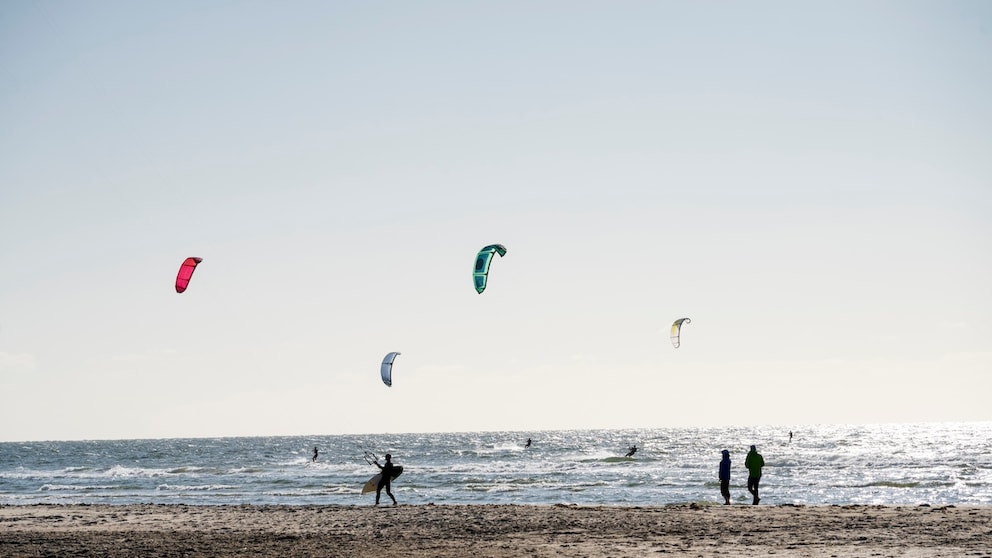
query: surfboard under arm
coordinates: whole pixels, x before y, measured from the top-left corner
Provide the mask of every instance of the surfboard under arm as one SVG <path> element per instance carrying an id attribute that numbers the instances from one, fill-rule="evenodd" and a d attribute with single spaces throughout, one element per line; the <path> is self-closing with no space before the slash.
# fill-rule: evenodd
<path id="1" fill-rule="evenodd" d="M 383 474 L 379 473 L 369 479 L 363 486 L 361 494 L 364 494 L 375 491 Z M 402 474 L 403 470 L 403 466 L 397 466 L 390 480 L 394 480 Z"/>

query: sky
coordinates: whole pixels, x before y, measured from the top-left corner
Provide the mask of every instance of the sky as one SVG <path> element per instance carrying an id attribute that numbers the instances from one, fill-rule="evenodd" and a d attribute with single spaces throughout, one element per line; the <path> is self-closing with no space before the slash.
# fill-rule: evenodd
<path id="1" fill-rule="evenodd" d="M 264 2 L 14 0 L 0 3 L 0 441 L 765 425 L 992 420 L 992 4 L 983 1 L 697 2 L 454 1 Z M 475 293 L 471 272 L 478 249 L 503 243 L 508 254 L 493 261 L 486 292 Z M 189 255 L 203 258 L 185 294 L 173 289 L 178 266 Z M 391 388 L 379 380 L 380 361 L 398 350 Z M 689 316 L 677 350 L 668 340 L 671 323 Z"/>

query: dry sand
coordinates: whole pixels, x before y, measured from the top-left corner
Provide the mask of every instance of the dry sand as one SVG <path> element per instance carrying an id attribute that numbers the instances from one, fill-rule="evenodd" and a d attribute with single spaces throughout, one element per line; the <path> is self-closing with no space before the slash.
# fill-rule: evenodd
<path id="1" fill-rule="evenodd" d="M 223 506 L 135 505 L 123 506 L 49 505 L 0 507 L 0 556 L 117 557 L 255 556 L 278 557 L 546 557 L 687 556 L 696 557 L 804 556 L 817 557 L 992 557 L 992 507 L 800 506 L 731 506 L 686 504 L 651 507 L 632 507 L 504 505 L 426 505 L 391 507 L 313 506 Z"/>

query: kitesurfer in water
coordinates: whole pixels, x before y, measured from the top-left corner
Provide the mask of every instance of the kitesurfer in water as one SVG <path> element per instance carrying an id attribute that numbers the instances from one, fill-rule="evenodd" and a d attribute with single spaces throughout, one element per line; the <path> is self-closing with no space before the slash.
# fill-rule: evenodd
<path id="1" fill-rule="evenodd" d="M 722 452 L 722 459 L 719 465 L 719 475 L 721 495 L 725 498 L 725 505 L 731 505 L 729 487 L 731 467 L 730 451 L 725 449 Z"/>
<path id="2" fill-rule="evenodd" d="M 391 491 L 391 478 L 395 475 L 396 469 L 391 460 L 391 454 L 387 453 L 385 456 L 385 465 L 380 465 L 376 459 L 373 463 L 381 470 L 381 476 L 376 488 L 376 496 L 375 505 L 379 506 L 380 497 L 382 490 L 385 489 L 386 493 L 392 500 L 395 507 L 397 502 Z"/>
<path id="3" fill-rule="evenodd" d="M 318 457 L 318 448 L 315 446 L 313 451 L 312 462 L 316 462 Z"/>
<path id="4" fill-rule="evenodd" d="M 629 458 L 633 456 L 636 452 L 638 448 L 636 447 L 638 446 L 634 445 L 629 448 L 629 449 L 625 456 L 625 457 Z"/>
<path id="5" fill-rule="evenodd" d="M 530 438 L 528 438 L 525 444 L 525 448 L 527 448 L 531 447 L 532 443 L 532 439 Z"/>
<path id="6" fill-rule="evenodd" d="M 755 446 L 751 444 L 750 450 L 745 460 L 745 467 L 749 470 L 749 475 L 747 483 L 748 490 L 753 496 L 753 505 L 757 505 L 760 501 L 759 494 L 759 484 L 762 472 L 762 468 L 765 464 L 762 456 L 757 451 Z"/>

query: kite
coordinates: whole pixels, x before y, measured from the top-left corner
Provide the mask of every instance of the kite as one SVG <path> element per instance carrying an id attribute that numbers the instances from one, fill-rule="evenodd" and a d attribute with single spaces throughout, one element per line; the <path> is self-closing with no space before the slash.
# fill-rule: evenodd
<path id="1" fill-rule="evenodd" d="M 186 290 L 194 270 L 199 263 L 202 262 L 202 258 L 196 257 L 188 257 L 183 263 L 180 268 L 176 279 L 175 288 L 177 293 L 182 293 Z"/>
<path id="2" fill-rule="evenodd" d="M 402 353 L 398 352 L 390 352 L 383 359 L 381 367 L 381 377 L 384 384 L 391 387 L 392 383 L 391 374 L 393 363 L 396 357 Z"/>
<path id="3" fill-rule="evenodd" d="M 482 248 L 477 255 L 473 276 L 476 291 L 480 294 L 485 290 L 486 286 L 489 269 L 494 253 L 498 253 L 501 258 L 508 252 L 505 247 L 499 244 L 494 244 Z"/>
<path id="4" fill-rule="evenodd" d="M 682 318 L 675 321 L 672 326 L 670 338 L 673 345 L 677 349 L 680 345 L 680 330 L 683 324 L 688 324 L 692 321 L 688 318 Z"/>

